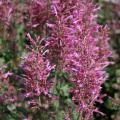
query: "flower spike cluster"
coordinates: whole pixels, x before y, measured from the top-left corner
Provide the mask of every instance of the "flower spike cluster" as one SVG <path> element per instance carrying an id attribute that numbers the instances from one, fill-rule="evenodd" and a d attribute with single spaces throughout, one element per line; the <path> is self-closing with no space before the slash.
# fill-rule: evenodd
<path id="1" fill-rule="evenodd" d="M 15 0 L 0 0 L 0 32 L 6 34 L 0 34 L 4 39 L 8 40 L 10 39 L 15 40 L 11 45 L 15 46 L 13 51 L 17 51 L 16 42 L 18 42 L 18 47 L 20 44 L 20 52 L 23 45 L 17 39 L 24 39 L 23 34 L 25 31 L 29 31 L 34 37 L 34 38 L 29 34 L 27 34 L 27 38 L 29 39 L 27 48 L 30 50 L 24 58 L 21 66 L 23 71 L 23 77 L 15 77 L 18 78 L 22 78 L 24 84 L 22 89 L 25 94 L 25 100 L 33 106 L 41 107 L 47 109 L 49 105 L 49 102 L 53 102 L 53 98 L 52 94 L 56 95 L 59 99 L 63 98 L 64 99 L 56 102 L 54 106 L 56 110 L 55 109 L 56 113 L 64 107 L 63 102 L 65 97 L 65 99 L 71 98 L 74 104 L 70 105 L 70 112 L 68 108 L 68 110 L 64 109 L 66 113 L 65 118 L 67 120 L 71 120 L 69 114 L 75 104 L 76 108 L 79 114 L 77 119 L 81 116 L 81 120 L 88 120 L 92 117 L 94 112 L 101 112 L 95 107 L 95 103 L 100 99 L 101 86 L 107 78 L 108 76 L 105 70 L 110 63 L 107 59 L 112 55 L 109 45 L 109 41 L 108 30 L 107 26 L 99 25 L 96 21 L 98 8 L 94 4 L 92 0 L 27 0 L 19 3 L 19 1 Z M 17 93 L 13 85 L 10 84 L 9 80 L 9 76 L 12 76 L 12 73 L 8 72 L 5 74 L 0 68 L 0 102 L 1 104 L 4 100 L 6 103 L 11 102 L 13 103 L 16 100 L 20 100 L 16 97 Z M 12 66 L 11 62 L 12 56 L 7 55 L 9 56 L 5 57 L 3 53 L 1 57 L 4 57 L 5 61 L 10 57 L 10 65 Z M 66 96 L 60 94 L 67 91 L 71 86 L 70 93 Z M 68 84 L 62 88 L 63 83 Z M 62 103 L 63 107 L 58 108 Z M 4 54 L 12 53 L 8 51 Z M 16 58 L 15 61 L 19 61 L 20 60 Z M 4 92 L 4 86 L 7 88 Z M 54 116 L 53 112 L 49 113 Z M 19 69 L 15 74 L 19 73 Z M 53 78 L 54 76 L 54 80 L 50 80 Z M 14 56 L 18 57 L 17 54 Z M 55 69 L 55 71 L 51 70 Z M 69 82 L 70 84 L 66 83 Z"/>
<path id="2" fill-rule="evenodd" d="M 48 80 L 48 78 L 52 69 L 54 68 L 54 66 L 50 66 L 50 65 L 49 61 L 45 59 L 42 51 L 43 50 L 42 46 L 39 45 L 38 42 L 41 42 L 39 37 L 38 37 L 35 42 L 28 33 L 28 36 L 30 40 L 32 46 L 31 51 L 27 57 L 25 58 L 24 59 L 24 64 L 22 66 L 25 73 L 24 76 L 25 80 L 26 96 L 27 97 L 34 97 L 42 95 L 47 95 L 45 96 L 49 95 L 49 90 L 51 86 L 51 81 Z"/>
<path id="3" fill-rule="evenodd" d="M 30 19 L 30 24 L 29 22 L 30 26 L 31 27 L 39 30 L 42 29 L 47 20 L 49 19 L 50 15 L 50 10 L 49 6 L 50 6 L 49 0 L 33 0 L 29 1 L 30 3 L 29 13 Z"/>
<path id="4" fill-rule="evenodd" d="M 108 40 L 109 40 L 107 27 L 105 27 L 101 26 L 96 23 L 96 14 L 98 9 L 93 3 L 91 0 L 67 0 L 65 1 L 59 0 L 56 2 L 53 1 L 53 9 L 55 16 L 56 20 L 54 24 L 53 25 L 53 31 L 51 31 L 51 35 L 55 36 L 54 37 L 51 41 L 55 44 L 56 44 L 62 48 L 60 49 L 59 50 L 59 55 L 62 61 L 58 63 L 62 68 L 64 71 L 69 73 L 70 74 L 70 78 L 68 79 L 76 86 L 70 91 L 73 95 L 72 99 L 76 105 L 78 110 L 81 114 L 81 118 L 83 118 L 86 120 L 90 118 L 93 114 L 93 112 L 97 112 L 98 111 L 94 106 L 95 103 L 100 95 L 101 86 L 107 78 L 107 72 L 106 74 L 105 69 L 109 64 L 108 59 L 111 55 L 111 51 L 109 47 Z"/>
<path id="5" fill-rule="evenodd" d="M 94 112 L 98 112 L 97 108 L 94 106 L 96 101 L 98 101 L 98 97 L 100 96 L 101 86 L 107 78 L 107 74 L 104 69 L 109 65 L 108 59 L 111 55 L 111 51 L 109 47 L 108 40 L 109 40 L 108 33 L 108 28 L 97 24 L 96 20 L 98 8 L 93 4 L 92 0 L 49 0 L 44 2 L 40 0 L 38 1 L 34 0 L 32 8 L 31 17 L 33 27 L 41 26 L 46 23 L 48 34 L 47 33 L 48 38 L 49 46 L 46 47 L 50 50 L 47 56 L 47 61 L 45 57 L 44 58 L 39 46 L 38 45 L 35 50 L 33 46 L 32 51 L 25 60 L 23 67 L 26 72 L 26 83 L 28 96 L 38 96 L 42 94 L 47 95 L 50 87 L 49 81 L 48 83 L 47 79 L 52 68 L 54 68 L 50 66 L 51 63 L 56 65 L 56 71 L 63 71 L 69 73 L 69 81 L 73 83 L 74 85 L 73 89 L 71 89 L 72 99 L 74 102 L 79 113 L 80 113 L 81 119 L 87 120 L 90 119 Z M 30 40 L 34 46 L 36 46 L 36 42 L 29 36 Z M 53 17 L 47 17 L 48 14 Z M 49 6 L 49 9 L 44 9 L 47 7 Z M 36 49 L 40 50 L 36 52 Z"/>
<path id="6" fill-rule="evenodd" d="M 11 20 L 11 18 L 13 10 L 13 6 L 11 1 L 9 0 L 0 0 L 0 24 L 1 22 L 5 24 L 5 25 L 9 25 L 9 23 Z"/>

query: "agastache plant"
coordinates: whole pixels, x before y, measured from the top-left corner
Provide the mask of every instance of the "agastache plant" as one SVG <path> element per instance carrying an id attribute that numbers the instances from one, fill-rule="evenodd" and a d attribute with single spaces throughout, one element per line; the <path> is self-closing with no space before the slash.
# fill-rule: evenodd
<path id="1" fill-rule="evenodd" d="M 22 67 L 24 71 L 24 75 L 25 83 L 24 82 L 25 88 L 25 96 L 26 98 L 30 98 L 33 100 L 29 103 L 33 103 L 34 99 L 37 97 L 39 97 L 40 100 L 42 96 L 42 99 L 46 97 L 47 99 L 44 101 L 42 102 L 47 102 L 49 98 L 50 100 L 52 96 L 51 97 L 50 91 L 49 91 L 52 85 L 52 84 L 51 80 L 48 80 L 48 78 L 52 70 L 53 68 L 54 70 L 54 66 L 51 66 L 49 60 L 48 61 L 45 57 L 45 55 L 47 51 L 45 47 L 47 46 L 47 44 L 44 46 L 41 45 L 44 41 L 43 37 L 41 40 L 40 36 L 38 37 L 34 40 L 30 35 L 31 34 L 27 34 L 27 35 L 29 39 L 31 44 L 31 48 L 29 47 L 28 47 L 31 51 L 28 55 L 28 56 L 24 58 L 24 64 L 23 62 Z M 35 105 L 35 102 L 34 103 Z"/>
<path id="2" fill-rule="evenodd" d="M 58 95 L 61 91 L 62 88 L 61 81 L 70 84 L 71 89 L 67 96 L 72 99 L 74 105 L 71 108 L 75 105 L 76 110 L 79 114 L 77 120 L 88 120 L 92 118 L 94 112 L 98 112 L 102 114 L 95 106 L 95 103 L 99 101 L 101 89 L 101 86 L 107 78 L 107 74 L 105 68 L 111 63 L 107 60 L 111 55 L 111 51 L 108 43 L 109 39 L 108 34 L 108 28 L 100 25 L 96 22 L 97 16 L 96 16 L 98 9 L 91 0 L 29 0 L 31 1 L 26 1 L 28 9 L 27 10 L 30 19 L 28 23 L 25 22 L 26 26 L 25 30 L 31 32 L 31 36 L 28 32 L 27 36 L 28 42 L 27 48 L 29 51 L 22 61 L 21 68 L 23 73 L 20 77 L 23 81 L 23 92 L 25 99 L 31 105 L 29 106 L 40 108 L 40 110 L 46 109 L 48 110 L 49 105 L 53 100 L 54 89 L 56 90 L 55 93 L 57 99 L 66 98 L 66 96 Z M 0 22 L 4 21 L 7 25 L 11 16 L 12 9 L 9 2 L 7 4 L 8 7 L 5 6 L 5 13 L 4 10 L 4 5 L 2 0 L 0 2 L 0 9 L 3 10 L 3 14 L 0 10 Z M 4 81 L 12 74 L 8 72 L 4 75 L 0 70 L 0 78 L 4 79 Z M 69 120 L 73 119 L 69 115 L 69 110 L 65 117 L 65 120 Z M 66 111 L 66 107 L 63 105 L 60 109 L 62 108 Z M 50 114 L 54 116 L 55 113 L 50 111 Z M 58 102 L 64 103 L 64 99 Z M 63 73 L 67 76 L 63 77 Z M 6 17 L 8 17 L 7 21 L 6 23 Z M 65 91 L 66 89 L 64 86 Z M 68 89 L 69 84 L 67 88 Z M 60 111 L 56 110 L 58 112 Z"/>
<path id="3" fill-rule="evenodd" d="M 39 32 L 42 28 L 43 30 L 43 28 L 47 21 L 50 17 L 51 16 L 50 9 L 50 0 L 32 0 L 27 2 L 30 4 L 29 11 L 29 13 L 30 21 L 28 25 L 29 26 L 34 29 L 37 29 Z"/>
<path id="4" fill-rule="evenodd" d="M 80 114 L 81 119 L 87 120 L 90 119 L 93 114 L 93 112 L 99 112 L 95 106 L 94 107 L 96 101 L 98 101 L 98 97 L 100 96 L 101 86 L 107 78 L 107 72 L 106 74 L 105 69 L 109 64 L 108 59 L 111 55 L 111 51 L 108 44 L 108 40 L 109 40 L 107 27 L 105 27 L 101 26 L 96 23 L 96 14 L 98 10 L 98 8 L 93 4 L 91 0 L 86 0 L 82 1 L 76 0 L 69 0 L 64 1 L 59 1 L 52 6 L 55 14 L 56 20 L 54 25 L 53 23 L 53 31 L 50 33 L 55 36 L 53 44 L 57 44 L 57 45 L 62 47 L 58 49 L 60 54 L 59 55 L 62 59 L 62 63 L 58 62 L 59 66 L 63 66 L 63 71 L 70 73 L 69 77 L 69 81 L 70 81 L 74 84 L 74 88 L 70 90 L 73 96 L 72 99 L 76 105 L 77 110 Z M 53 41 L 52 39 L 51 42 Z"/>
<path id="5" fill-rule="evenodd" d="M 11 17 L 13 10 L 12 2 L 9 0 L 7 0 L 3 1 L 5 0 L 0 0 L 0 23 L 3 22 L 4 22 L 5 25 L 9 25 L 10 20 L 11 22 Z"/>

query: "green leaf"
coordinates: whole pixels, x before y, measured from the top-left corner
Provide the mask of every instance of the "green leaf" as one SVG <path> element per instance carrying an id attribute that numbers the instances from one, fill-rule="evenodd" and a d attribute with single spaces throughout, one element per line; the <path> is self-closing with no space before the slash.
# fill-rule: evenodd
<path id="1" fill-rule="evenodd" d="M 59 101 L 55 100 L 57 101 L 54 101 L 53 105 L 57 111 L 58 107 L 59 109 Z"/>
<path id="2" fill-rule="evenodd" d="M 12 111 L 16 110 L 16 106 L 13 104 L 9 105 L 7 105 L 7 109 L 12 112 Z"/>
<path id="3" fill-rule="evenodd" d="M 69 91 L 69 86 L 67 84 L 63 86 L 60 88 L 60 91 L 61 95 L 66 97 L 69 96 L 68 89 Z"/>
<path id="4" fill-rule="evenodd" d="M 79 113 L 75 112 L 73 112 L 73 120 L 79 120 L 77 119 L 81 117 L 80 116 Z"/>
<path id="5" fill-rule="evenodd" d="M 57 115 L 55 120 L 64 120 L 64 111 L 59 111 L 57 114 Z"/>

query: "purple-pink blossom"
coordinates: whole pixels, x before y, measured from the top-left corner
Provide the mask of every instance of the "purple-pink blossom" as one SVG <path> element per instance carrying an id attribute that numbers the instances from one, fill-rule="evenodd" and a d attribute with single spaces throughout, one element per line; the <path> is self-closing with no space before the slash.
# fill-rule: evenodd
<path id="1" fill-rule="evenodd" d="M 13 5 L 11 1 L 9 0 L 0 0 L 0 23 L 5 23 L 3 24 L 8 26 L 11 20 L 12 15 L 13 11 Z"/>
<path id="2" fill-rule="evenodd" d="M 25 86 L 26 96 L 27 97 L 34 97 L 43 95 L 48 96 L 50 95 L 49 92 L 50 89 L 52 84 L 51 80 L 48 80 L 48 78 L 50 74 L 52 69 L 54 69 L 54 66 L 51 66 L 49 61 L 46 58 L 45 60 L 44 54 L 45 50 L 44 52 L 42 45 L 41 47 L 41 44 L 38 44 L 41 42 L 40 37 L 36 38 L 36 42 L 28 33 L 28 37 L 30 40 L 30 42 L 32 46 L 31 51 L 24 59 L 24 63 L 23 63 L 22 67 L 24 71 Z"/>
<path id="3" fill-rule="evenodd" d="M 100 95 L 101 87 L 101 86 L 107 78 L 107 74 L 105 70 L 105 68 L 111 63 L 107 60 L 111 55 L 111 51 L 108 42 L 109 39 L 108 34 L 108 28 L 97 24 L 96 20 L 96 16 L 98 9 L 93 3 L 91 0 L 81 0 L 83 1 L 76 0 L 72 0 L 60 1 L 58 0 L 57 4 L 53 2 L 53 6 L 52 7 L 56 22 L 55 20 L 53 23 L 53 27 L 51 30 L 51 38 L 50 42 L 54 43 L 51 45 L 57 45 L 53 47 L 52 46 L 52 51 L 56 50 L 55 51 L 59 50 L 59 51 L 56 55 L 58 60 L 58 64 L 61 68 L 64 71 L 69 73 L 69 80 L 73 83 L 75 87 L 71 90 L 72 95 L 73 95 L 72 99 L 76 105 L 77 109 L 81 114 L 81 118 L 84 118 L 85 120 L 89 119 L 96 110 L 94 105 Z M 55 56 L 53 52 L 53 57 Z"/>
<path id="4" fill-rule="evenodd" d="M 29 13 L 30 19 L 29 26 L 33 28 L 38 30 L 39 31 L 43 29 L 43 27 L 46 23 L 46 22 L 49 18 L 51 14 L 50 13 L 50 4 L 49 0 L 30 0 L 32 1 L 28 1 L 29 5 Z"/>

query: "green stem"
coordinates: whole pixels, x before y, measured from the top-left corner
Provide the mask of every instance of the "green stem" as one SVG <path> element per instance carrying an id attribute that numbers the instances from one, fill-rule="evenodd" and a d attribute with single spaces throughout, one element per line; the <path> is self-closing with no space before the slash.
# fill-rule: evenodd
<path id="1" fill-rule="evenodd" d="M 80 112 L 77 118 L 77 120 L 80 120 Z"/>

